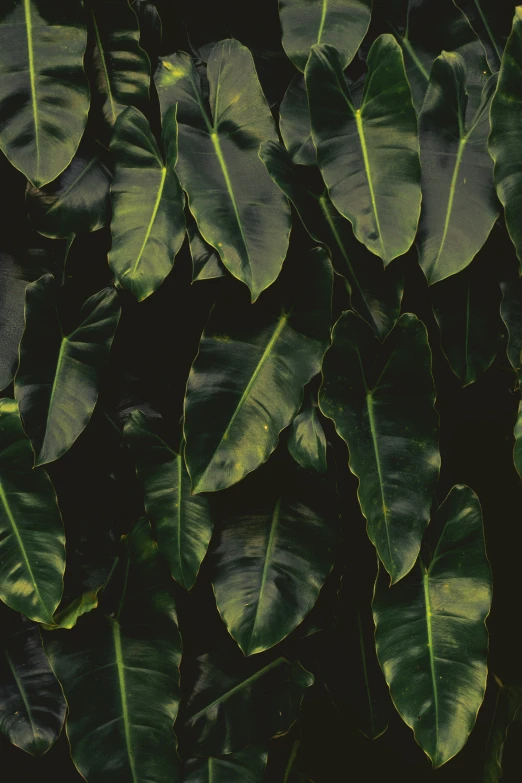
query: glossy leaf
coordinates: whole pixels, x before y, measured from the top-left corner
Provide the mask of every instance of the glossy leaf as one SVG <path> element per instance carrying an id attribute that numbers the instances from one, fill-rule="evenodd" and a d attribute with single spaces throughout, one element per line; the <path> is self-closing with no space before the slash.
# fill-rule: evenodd
<path id="1" fill-rule="evenodd" d="M 317 410 L 317 403 L 310 397 L 305 400 L 303 407 L 292 423 L 288 443 L 288 450 L 297 463 L 305 469 L 314 470 L 320 473 L 325 473 L 327 469 L 326 438 Z"/>
<path id="2" fill-rule="evenodd" d="M 216 306 L 202 336 L 198 354 L 190 372 L 186 391 L 184 429 L 186 442 L 186 461 L 193 492 L 216 491 L 232 485 L 266 461 L 277 445 L 280 433 L 292 420 L 301 406 L 304 387 L 319 370 L 328 343 L 331 317 L 332 269 L 324 249 L 316 248 L 299 260 L 299 278 L 294 276 L 295 265 L 287 267 L 276 291 L 268 292 L 255 308 L 247 304 L 230 309 L 228 302 Z"/>
<path id="3" fill-rule="evenodd" d="M 413 729 L 417 741 L 436 767 L 440 767 L 460 751 L 473 727 L 485 692 L 488 637 L 485 621 L 491 607 L 492 589 L 491 570 L 486 556 L 481 508 L 477 497 L 467 486 L 459 485 L 454 487 L 438 511 L 434 523 L 442 532 L 427 568 L 420 559 L 412 572 L 398 585 L 389 590 L 384 579 L 377 579 L 374 601 L 377 653 L 395 705 L 405 723 Z"/>
<path id="4" fill-rule="evenodd" d="M 455 4 L 463 11 L 479 38 L 486 51 L 489 65 L 493 73 L 497 72 L 500 67 L 504 46 L 511 23 L 515 2 L 503 0 L 499 2 L 495 0 L 455 0 Z"/>
<path id="5" fill-rule="evenodd" d="M 499 76 L 498 85 L 491 106 L 491 133 L 489 139 L 489 150 L 494 162 L 494 177 L 498 197 L 505 208 L 505 218 L 508 231 L 513 242 L 522 268 L 522 229 L 520 219 L 522 204 L 522 151 L 516 142 L 522 118 L 522 5 L 515 9 L 512 31 L 507 43 Z"/>
<path id="6" fill-rule="evenodd" d="M 295 164 L 311 166 L 317 164 L 317 155 L 311 134 L 311 122 L 305 82 L 302 74 L 297 74 L 289 84 L 279 108 L 279 121 L 281 136 L 292 160 Z M 264 142 L 265 146 L 271 142 Z"/>
<path id="7" fill-rule="evenodd" d="M 179 143 L 178 173 L 200 232 L 206 242 L 216 249 L 228 270 L 250 288 L 252 301 L 277 278 L 287 252 L 291 221 L 289 206 L 285 198 L 270 179 L 257 154 L 262 141 L 277 139 L 274 122 L 259 83 L 251 53 L 237 41 L 229 39 L 216 44 L 208 58 L 207 71 L 210 88 L 211 119 L 205 107 L 198 74 L 190 57 L 182 52 L 162 61 L 155 79 L 163 115 L 173 103 L 178 103 Z"/>
<path id="8" fill-rule="evenodd" d="M 35 466 L 55 461 L 68 450 L 86 427 L 92 415 L 98 396 L 102 373 L 108 362 L 110 349 L 120 314 L 120 307 L 115 289 L 106 288 L 88 299 L 78 314 L 76 327 L 64 335 L 57 309 L 57 283 L 51 275 L 45 275 L 26 288 L 25 328 L 20 346 L 20 361 L 15 380 L 15 396 L 19 404 L 24 428 L 31 440 L 36 457 Z"/>
<path id="9" fill-rule="evenodd" d="M 33 453 L 30 444 L 23 431 L 16 402 L 8 399 L 2 399 L 0 406 L 0 597 L 8 606 L 35 621 L 49 623 L 62 595 L 65 564 L 65 543 L 63 526 L 53 487 L 44 469 L 33 470 Z"/>
<path id="10" fill-rule="evenodd" d="M 138 301 L 142 301 L 155 291 L 170 272 L 185 236 L 184 195 L 174 169 L 177 158 L 177 128 L 175 107 L 163 119 L 163 144 L 166 153 L 164 161 L 145 117 L 135 108 L 127 107 L 116 120 L 111 146 L 115 167 L 115 174 L 111 189 L 113 216 L 111 225 L 112 247 L 109 256 L 109 263 L 119 284 L 132 292 Z"/>
<path id="11" fill-rule="evenodd" d="M 198 230 L 196 222 L 190 213 L 187 214 L 187 234 L 189 242 L 189 246 L 193 264 L 193 282 L 200 280 L 211 279 L 226 276 L 227 272 L 221 260 L 218 252 L 204 240 Z"/>
<path id="12" fill-rule="evenodd" d="M 520 713 L 522 705 L 522 685 L 504 685 L 496 678 L 499 688 L 494 715 L 488 738 L 482 783 L 498 783 L 503 776 L 502 767 L 502 760 L 504 748 L 508 735 L 508 731 L 510 726 Z"/>
<path id="13" fill-rule="evenodd" d="M 510 362 L 518 377 L 522 368 L 522 281 L 517 281 L 513 282 L 505 282 L 501 284 L 502 293 L 503 295 L 500 310 L 502 318 L 506 326 L 508 334 L 507 355 Z"/>
<path id="14" fill-rule="evenodd" d="M 317 151 L 318 163 L 333 204 L 353 225 L 355 236 L 384 261 L 385 265 L 408 250 L 415 238 L 421 201 L 419 154 L 416 117 L 400 47 L 391 35 L 382 35 L 373 44 L 367 59 L 368 70 L 361 107 L 355 107 L 342 72 L 342 64 L 336 49 L 326 45 L 314 45 L 307 65 L 305 75 L 311 114 L 312 134 Z"/>
<path id="15" fill-rule="evenodd" d="M 433 492 L 438 476 L 440 461 L 438 446 L 438 416 L 434 408 L 435 392 L 431 368 L 431 354 L 424 325 L 412 314 L 404 314 L 381 347 L 367 325 L 353 313 L 345 312 L 334 327 L 332 346 L 326 354 L 323 364 L 323 381 L 319 398 L 321 411 L 334 421 L 337 431 L 348 445 L 350 470 L 359 478 L 358 496 L 362 512 L 366 518 L 368 534 L 394 584 L 411 570 L 418 556 L 423 530 L 428 522 Z"/>
<path id="16" fill-rule="evenodd" d="M 419 118 L 419 128 L 421 151 L 423 206 L 417 239 L 419 262 L 430 285 L 461 271 L 469 264 L 485 242 L 498 216 L 499 208 L 493 184 L 493 164 L 487 149 L 487 139 L 489 132 L 489 108 L 497 77 L 491 77 L 484 89 L 480 106 L 471 122 L 466 125 L 466 68 L 463 58 L 455 53 L 444 53 L 434 63 L 426 96 Z"/>
<path id="17" fill-rule="evenodd" d="M 212 533 L 213 526 L 208 498 L 201 495 L 191 495 L 190 482 L 182 454 L 171 448 L 157 430 L 151 426 L 141 411 L 133 410 L 130 414 L 124 429 L 125 437 L 135 458 L 137 474 L 143 487 L 145 507 L 153 527 L 160 552 L 166 559 L 173 578 L 186 589 L 191 589 L 195 582 L 202 561 L 205 556 Z"/>
<path id="18" fill-rule="evenodd" d="M 184 783 L 263 783 L 267 757 L 267 752 L 263 747 L 254 746 L 246 748 L 235 753 L 219 757 L 199 758 L 188 759 L 184 766 Z"/>
<path id="19" fill-rule="evenodd" d="M 3 0 L 0 7 L 0 148 L 15 167 L 21 171 L 35 187 L 42 187 L 56 178 L 70 163 L 77 149 L 85 127 L 90 103 L 88 81 L 83 69 L 83 60 L 87 39 L 81 0 L 60 0 L 51 4 L 35 0 Z"/>
<path id="20" fill-rule="evenodd" d="M 284 658 L 278 658 L 255 669 L 250 662 L 233 661 L 229 658 L 221 661 L 214 656 L 205 655 L 197 659 L 197 678 L 188 699 L 182 737 L 186 747 L 192 755 L 209 756 L 228 754 L 286 733 L 299 716 L 301 705 L 306 689 L 313 684 L 314 677 L 298 663 L 292 663 Z"/>
<path id="21" fill-rule="evenodd" d="M 55 612 L 51 624 L 43 624 L 44 630 L 69 629 L 74 627 L 81 616 L 90 612 L 98 607 L 98 594 L 102 587 L 97 588 L 83 593 L 67 605 Z"/>
<path id="22" fill-rule="evenodd" d="M 46 636 L 45 645 L 53 669 L 63 687 L 68 705 L 67 732 L 75 765 L 89 783 L 125 783 L 143 781 L 159 783 L 180 781 L 173 725 L 179 705 L 179 667 L 181 656 L 181 641 L 177 625 L 172 582 L 154 544 L 148 522 L 140 521 L 126 538 L 119 576 L 121 584 L 112 616 L 104 616 L 97 612 L 90 614 L 74 629 L 69 631 L 57 630 Z"/>

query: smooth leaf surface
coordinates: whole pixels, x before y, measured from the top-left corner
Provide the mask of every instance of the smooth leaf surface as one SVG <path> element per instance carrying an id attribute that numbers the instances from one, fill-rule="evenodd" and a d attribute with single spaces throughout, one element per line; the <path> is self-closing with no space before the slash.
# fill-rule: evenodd
<path id="1" fill-rule="evenodd" d="M 65 564 L 65 542 L 63 526 L 54 489 L 43 468 L 33 470 L 33 453 L 30 444 L 23 431 L 16 402 L 8 399 L 2 399 L 0 406 L 0 597 L 8 606 L 35 621 L 49 623 L 62 595 Z"/>
<path id="2" fill-rule="evenodd" d="M 333 272 L 328 258 L 323 248 L 315 248 L 299 260 L 299 278 L 292 275 L 297 266 L 287 266 L 277 288 L 265 294 L 265 298 L 255 306 L 237 304 L 231 309 L 227 301 L 215 306 L 201 339 L 198 354 L 191 369 L 186 390 L 184 429 L 186 444 L 185 455 L 193 492 L 216 491 L 235 484 L 265 461 L 276 447 L 280 433 L 292 420 L 301 406 L 304 387 L 319 370 L 329 339 Z"/>
<path id="3" fill-rule="evenodd" d="M 212 246 L 205 242 L 198 230 L 196 222 L 189 212 L 187 215 L 187 234 L 193 265 L 193 281 L 210 279 L 227 276 L 227 271 L 223 264 L 217 251 Z"/>
<path id="4" fill-rule="evenodd" d="M 479 38 L 486 51 L 489 66 L 492 72 L 497 72 L 500 68 L 503 50 L 511 22 L 515 4 L 514 0 L 500 0 L 500 2 L 493 0 L 454 0 L 456 5 L 463 11 Z"/>
<path id="5" fill-rule="evenodd" d="M 262 783 L 266 766 L 267 753 L 263 746 L 253 746 L 225 756 L 204 758 L 196 758 L 188 759 L 184 766 L 184 783 Z"/>
<path id="6" fill-rule="evenodd" d="M 502 765 L 502 757 L 510 726 L 520 713 L 522 705 L 522 685 L 503 685 L 497 680 L 499 688 L 493 721 L 490 730 L 485 755 L 484 774 L 481 783 L 498 783 L 503 776 Z"/>
<path id="7" fill-rule="evenodd" d="M 253 60 L 249 50 L 237 41 L 229 39 L 216 44 L 208 58 L 207 73 L 210 89 L 211 118 L 205 106 L 198 73 L 188 54 L 179 53 L 161 61 L 155 78 L 163 115 L 173 103 L 178 103 L 179 155 L 177 170 L 199 230 L 205 241 L 217 250 L 226 268 L 250 288 L 252 301 L 277 278 L 287 252 L 291 222 L 289 204 L 271 180 L 258 157 L 258 148 L 263 141 L 277 139 L 274 122 L 257 77 Z"/>
<path id="8" fill-rule="evenodd" d="M 15 167 L 21 171 L 35 187 L 41 187 L 53 180 L 69 165 L 77 149 L 86 124 L 90 101 L 88 81 L 83 68 L 83 61 L 87 40 L 81 0 L 59 0 L 50 4 L 37 0 L 4 0 L 0 5 L 0 148 Z"/>
<path id="9" fill-rule="evenodd" d="M 281 102 L 279 109 L 279 127 L 284 144 L 293 162 L 299 165 L 317 165 L 317 155 L 311 134 L 311 122 L 305 82 L 302 74 L 297 74 L 290 83 Z M 265 145 L 271 143 L 265 141 Z"/>
<path id="10" fill-rule="evenodd" d="M 416 116 L 405 71 L 402 51 L 392 35 L 382 35 L 372 45 L 367 61 L 368 68 L 361 107 L 356 109 L 342 71 L 342 64 L 336 49 L 327 45 L 317 45 L 313 47 L 305 72 L 311 119 L 312 135 L 317 151 L 317 160 L 331 199 L 338 211 L 352 222 L 356 237 L 387 264 L 410 248 L 416 233 L 421 200 L 419 154 Z"/>
<path id="11" fill-rule="evenodd" d="M 323 381 L 319 397 L 320 410 L 334 421 L 338 433 L 348 445 L 350 470 L 359 478 L 358 496 L 362 512 L 366 518 L 368 534 L 393 583 L 403 578 L 413 567 L 419 552 L 423 531 L 429 519 L 432 496 L 438 476 L 440 461 L 438 446 L 438 415 L 434 409 L 435 391 L 431 368 L 431 354 L 424 325 L 412 314 L 404 314 L 381 347 L 368 326 L 352 312 L 345 312 L 334 327 L 332 345 L 326 354 L 323 364 Z"/>
<path id="12" fill-rule="evenodd" d="M 430 563 L 426 568 L 420 559 L 413 571 L 398 585 L 389 590 L 385 579 L 377 579 L 373 607 L 376 630 L 376 650 L 394 703 L 405 723 L 413 729 L 417 741 L 436 767 L 440 767 L 460 751 L 473 727 L 484 695 L 486 685 L 488 636 L 485 621 L 490 609 L 492 596 L 491 570 L 486 556 L 481 508 L 477 497 L 468 486 L 455 486 L 438 510 L 434 523 L 442 531 Z"/>
<path id="13" fill-rule="evenodd" d="M 300 412 L 292 423 L 287 445 L 291 455 L 300 466 L 308 470 L 315 470 L 320 473 L 327 473 L 326 437 L 317 410 L 317 402 L 308 396 Z"/>
<path id="14" fill-rule="evenodd" d="M 116 291 L 112 288 L 106 288 L 88 299 L 79 312 L 76 327 L 67 334 L 63 333 L 57 309 L 57 283 L 51 275 L 45 275 L 26 288 L 25 327 L 20 346 L 20 361 L 15 380 L 15 396 L 19 404 L 24 428 L 30 438 L 36 456 L 35 466 L 55 461 L 69 449 L 88 424 L 97 401 L 102 374 L 108 362 L 110 349 L 120 315 L 120 307 Z"/>
<path id="15" fill-rule="evenodd" d="M 501 316 L 506 326 L 508 334 L 507 355 L 510 362 L 518 376 L 522 367 L 522 281 L 518 281 L 512 282 L 505 282 L 501 284 L 502 294 L 502 300 L 500 308 Z"/>

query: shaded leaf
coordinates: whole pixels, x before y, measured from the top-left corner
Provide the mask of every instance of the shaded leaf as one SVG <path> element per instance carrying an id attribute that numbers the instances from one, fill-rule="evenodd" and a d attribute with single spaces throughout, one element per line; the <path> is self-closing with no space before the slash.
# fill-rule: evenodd
<path id="1" fill-rule="evenodd" d="M 219 757 L 199 758 L 188 759 L 184 766 L 184 783 L 262 783 L 264 776 L 267 758 L 267 753 L 263 746 L 252 746 L 238 752 Z"/>
<path id="2" fill-rule="evenodd" d="M 327 469 L 326 444 L 326 439 L 322 425 L 317 412 L 317 403 L 308 395 L 301 410 L 292 423 L 288 443 L 288 450 L 297 463 L 303 468 L 314 470 L 320 473 L 325 473 Z"/>
<path id="3" fill-rule="evenodd" d="M 279 125 L 282 138 L 292 160 L 295 164 L 311 166 L 317 164 L 317 155 L 311 134 L 311 123 L 305 82 L 302 74 L 297 74 L 289 84 L 279 108 Z M 265 146 L 271 142 L 264 142 Z"/>
<path id="4" fill-rule="evenodd" d="M 509 31 L 515 4 L 514 0 L 473 0 L 455 0 L 455 4 L 463 11 L 480 40 L 487 54 L 488 63 L 492 72 L 497 72 L 500 68 L 503 50 Z"/>
<path id="5" fill-rule="evenodd" d="M 502 756 L 510 725 L 516 719 L 522 705 L 522 685 L 504 685 L 496 678 L 499 689 L 494 715 L 486 747 L 485 756 L 484 772 L 482 783 L 497 783 L 503 777 L 502 766 Z"/>
<path id="6" fill-rule="evenodd" d="M 193 264 L 193 281 L 216 278 L 226 276 L 227 272 L 220 258 L 219 254 L 212 246 L 205 242 L 198 230 L 196 222 L 191 213 L 187 213 L 187 234 L 189 242 L 189 246 Z"/>
<path id="7" fill-rule="evenodd" d="M 70 629 L 75 626 L 79 618 L 85 614 L 90 612 L 98 607 L 98 592 L 102 589 L 101 586 L 93 590 L 83 593 L 64 607 L 55 613 L 50 624 L 43 624 L 44 630 Z"/>
<path id="8" fill-rule="evenodd" d="M 508 334 L 507 355 L 510 362 L 518 376 L 522 367 L 522 281 L 517 281 L 513 282 L 505 282 L 501 283 L 502 295 L 503 293 L 500 309 L 501 316 L 506 326 Z"/>

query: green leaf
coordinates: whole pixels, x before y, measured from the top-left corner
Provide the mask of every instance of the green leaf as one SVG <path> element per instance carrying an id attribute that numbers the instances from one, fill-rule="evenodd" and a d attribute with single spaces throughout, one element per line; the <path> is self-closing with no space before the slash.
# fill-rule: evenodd
<path id="1" fill-rule="evenodd" d="M 514 430 L 515 441 L 514 452 L 514 464 L 520 478 L 522 478 L 522 402 L 520 400 L 518 410 L 517 419 Z"/>
<path id="2" fill-rule="evenodd" d="M 423 206 L 417 242 L 420 264 L 430 285 L 459 272 L 469 264 L 485 242 L 498 216 L 499 210 L 493 182 L 493 164 L 487 149 L 487 139 L 489 132 L 489 107 L 497 76 L 491 77 L 484 89 L 480 106 L 470 123 L 466 125 L 466 66 L 460 54 L 444 52 L 434 63 L 424 105 L 419 117 L 421 152 Z"/>
<path id="3" fill-rule="evenodd" d="M 499 687 L 494 715 L 486 747 L 484 770 L 482 783 L 498 783 L 503 776 L 502 767 L 502 759 L 505 743 L 507 739 L 510 725 L 516 719 L 522 705 L 522 685 L 505 685 L 495 678 Z"/>
<path id="4" fill-rule="evenodd" d="M 505 49 L 496 90 L 491 106 L 491 133 L 489 139 L 489 150 L 494 162 L 494 177 L 498 197 L 505 208 L 505 218 L 508 231 L 513 242 L 522 268 L 522 225 L 520 221 L 520 215 L 522 207 L 522 150 L 516 142 L 522 120 L 522 6 L 518 6 L 515 10 L 512 30 Z"/>
<path id="5" fill-rule="evenodd" d="M 305 469 L 314 470 L 320 473 L 326 473 L 327 468 L 326 445 L 326 439 L 322 425 L 317 412 L 317 403 L 308 395 L 301 410 L 292 423 L 288 443 L 288 449 L 291 455 L 299 465 Z"/>
<path id="6" fill-rule="evenodd" d="M 67 732 L 75 765 L 89 783 L 179 782 L 176 743 L 173 727 L 179 704 L 179 668 L 181 657 L 181 641 L 176 618 L 172 581 L 159 555 L 148 522 L 139 521 L 124 542 L 124 556 L 118 573 L 120 584 L 115 614 L 106 617 L 95 611 L 71 631 L 57 630 L 45 637 L 45 646 L 55 673 L 62 685 L 68 705 Z"/>
<path id="7" fill-rule="evenodd" d="M 507 355 L 510 362 L 518 377 L 522 368 L 522 281 L 517 281 L 513 282 L 505 282 L 501 284 L 502 293 L 503 295 L 500 310 L 501 316 L 506 326 L 508 334 Z"/>
<path id="8" fill-rule="evenodd" d="M 219 757 L 197 758 L 188 759 L 184 766 L 184 783 L 263 783 L 267 759 L 267 753 L 263 746 L 252 746 L 238 752 Z"/>
<path id="9" fill-rule="evenodd" d="M 111 224 L 112 246 L 109 256 L 109 263 L 119 284 L 132 292 L 138 301 L 142 301 L 155 291 L 170 272 L 185 236 L 184 195 L 174 169 L 177 158 L 177 127 L 175 106 L 163 119 L 163 143 L 166 153 L 165 163 L 147 121 L 137 109 L 128 106 L 116 120 L 110 147 L 115 162 L 115 172 L 111 190 L 113 216 Z"/>
<path id="10" fill-rule="evenodd" d="M 69 165 L 77 149 L 86 124 L 90 101 L 88 81 L 83 69 L 83 60 L 87 39 L 81 0 L 63 0 L 50 4 L 35 0 L 3 0 L 0 6 L 0 103 L 2 107 L 0 122 L 0 148 L 15 167 L 21 171 L 35 187 L 41 187 L 53 180 Z"/>
<path id="11" fill-rule="evenodd" d="M 34 756 L 41 756 L 51 748 L 60 735 L 65 718 L 66 707 L 61 688 L 52 671 L 44 651 L 38 627 L 18 616 L 7 621 L 3 619 L 3 642 L 0 651 L 0 732 L 14 745 Z"/>
<path id="12" fill-rule="evenodd" d="M 83 593 L 63 608 L 58 610 L 54 615 L 51 624 L 43 624 L 44 630 L 70 629 L 74 627 L 81 616 L 90 612 L 98 607 L 98 593 L 103 587 L 101 586 L 97 588 Z"/>
<path id="13" fill-rule="evenodd" d="M 65 564 L 65 542 L 63 526 L 53 486 L 43 468 L 33 470 L 33 451 L 23 431 L 16 402 L 4 398 L 0 403 L 0 538 L 2 542 L 2 552 L 0 560 L 0 599 L 13 609 L 24 614 L 34 621 L 49 623 L 62 595 Z"/>
<path id="14" fill-rule="evenodd" d="M 189 246 L 193 264 L 193 281 L 217 278 L 226 276 L 227 272 L 221 260 L 218 252 L 204 240 L 198 230 L 196 222 L 189 211 L 187 214 L 187 234 L 189 242 Z"/>
<path id="15" fill-rule="evenodd" d="M 52 275 L 45 275 L 26 288 L 25 327 L 20 346 L 20 361 L 15 380 L 15 396 L 19 404 L 24 427 L 31 440 L 36 457 L 35 466 L 55 461 L 68 450 L 87 426 L 96 404 L 103 370 L 108 363 L 110 349 L 120 315 L 117 292 L 112 288 L 106 288 L 88 299 L 79 312 L 75 328 L 64 334 L 57 308 L 58 287 Z"/>
<path id="16" fill-rule="evenodd" d="M 395 705 L 405 723 L 413 729 L 417 741 L 436 767 L 443 765 L 463 748 L 475 723 L 486 687 L 488 634 L 485 621 L 490 609 L 492 594 L 491 570 L 486 556 L 481 508 L 477 497 L 467 486 L 456 485 L 438 510 L 433 524 L 442 531 L 428 568 L 419 560 L 415 568 L 400 584 L 389 589 L 384 578 L 377 579 L 374 600 L 377 654 Z"/>
<path id="17" fill-rule="evenodd" d="M 326 45 L 313 46 L 305 74 L 309 101 L 313 136 L 319 166 L 333 203 L 340 213 L 352 222 L 355 236 L 387 264 L 410 248 L 416 233 L 421 201 L 419 151 L 416 114 L 412 104 L 411 93 L 405 72 L 402 51 L 392 35 L 382 35 L 373 43 L 367 59 L 368 67 L 361 108 L 355 107 L 342 71 L 342 63 L 336 49 Z"/>
<path id="18" fill-rule="evenodd" d="M 149 423 L 141 411 L 135 409 L 130 414 L 124 429 L 124 435 L 135 458 L 137 474 L 143 488 L 146 512 L 153 526 L 160 553 L 166 558 L 173 578 L 182 586 L 190 590 L 194 584 L 202 561 L 205 556 L 212 533 L 213 526 L 208 498 L 201 495 L 192 495 L 190 489 L 190 479 L 181 453 L 177 453 Z"/>
<path id="19" fill-rule="evenodd" d="M 185 455 L 193 492 L 216 491 L 236 483 L 267 460 L 276 447 L 280 432 L 289 425 L 302 404 L 304 387 L 320 370 L 322 358 L 328 344 L 331 318 L 332 268 L 324 250 L 316 247 L 299 260 L 299 264 L 286 266 L 280 282 L 255 306 L 224 301 L 215 306 L 201 339 L 198 354 L 191 369 L 186 390 L 184 428 L 186 443 Z"/>
<path id="20" fill-rule="evenodd" d="M 435 392 L 431 368 L 431 354 L 424 325 L 412 314 L 404 314 L 381 347 L 367 325 L 353 313 L 345 312 L 334 327 L 332 346 L 325 355 L 323 366 L 323 381 L 319 397 L 321 411 L 334 421 L 338 432 L 348 445 L 350 456 L 350 469 L 359 479 L 358 495 L 362 512 L 366 518 L 368 534 L 394 584 L 411 570 L 418 556 L 423 530 L 428 522 L 433 493 L 439 472 L 440 458 L 438 447 L 438 416 L 434 408 Z"/>
<path id="21" fill-rule="evenodd" d="M 454 0 L 456 6 L 460 8 L 466 16 L 470 24 L 478 36 L 487 54 L 488 63 L 493 73 L 499 72 L 503 50 L 511 23 L 515 2 L 499 2 L 495 0 Z"/>
<path id="22" fill-rule="evenodd" d="M 311 123 L 305 82 L 302 74 L 297 74 L 290 83 L 281 102 L 279 110 L 279 123 L 281 135 L 293 163 L 301 165 L 317 165 L 317 155 L 311 134 Z M 271 142 L 264 142 L 264 146 Z"/>
<path id="23" fill-rule="evenodd" d="M 282 31 L 282 44 L 289 58 L 300 71 L 304 71 L 311 48 L 315 44 L 330 44 L 336 47 L 339 53 L 342 71 L 353 59 L 368 29 L 371 15 L 372 0 L 279 0 L 279 9 Z"/>
<path id="24" fill-rule="evenodd" d="M 287 252 L 291 223 L 290 209 L 286 199 L 270 179 L 257 154 L 260 144 L 266 140 L 277 140 L 275 125 L 257 77 L 253 60 L 249 50 L 236 41 L 229 39 L 216 44 L 208 60 L 207 73 L 210 86 L 211 119 L 205 106 L 198 73 L 190 57 L 182 52 L 162 61 L 155 78 L 163 115 L 173 103 L 178 103 L 179 143 L 178 173 L 203 239 L 218 251 L 224 264 L 231 273 L 249 287 L 253 301 L 277 278 Z"/>
<path id="25" fill-rule="evenodd" d="M 232 753 L 251 745 L 255 745 L 286 733 L 299 717 L 301 705 L 306 689 L 313 684 L 314 677 L 298 663 L 279 658 L 256 668 L 248 661 L 233 660 L 229 657 L 220 661 L 215 656 L 205 655 L 197 659 L 197 678 L 188 698 L 183 734 L 184 746 L 191 755 L 214 756 Z"/>

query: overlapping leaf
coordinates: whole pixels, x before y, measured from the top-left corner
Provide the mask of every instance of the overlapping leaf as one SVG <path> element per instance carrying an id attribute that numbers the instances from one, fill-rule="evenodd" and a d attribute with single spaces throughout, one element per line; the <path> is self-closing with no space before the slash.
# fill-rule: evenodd
<path id="1" fill-rule="evenodd" d="M 288 441 L 288 450 L 297 463 L 306 469 L 312 469 L 324 474 L 327 469 L 326 438 L 317 410 L 317 402 L 308 396 L 301 411 L 294 419 Z"/>
<path id="2" fill-rule="evenodd" d="M 492 72 L 496 72 L 499 70 L 504 47 L 511 21 L 515 3 L 508 1 L 497 2 L 493 0 L 454 0 L 456 5 L 463 11 L 479 38 L 486 51 L 489 65 Z"/>

